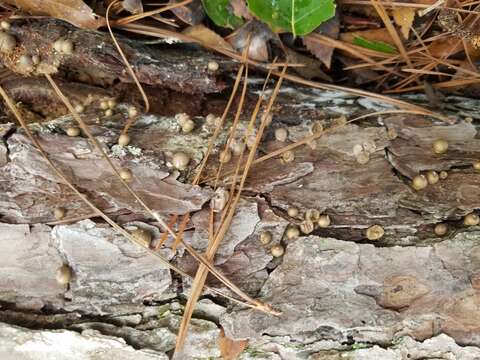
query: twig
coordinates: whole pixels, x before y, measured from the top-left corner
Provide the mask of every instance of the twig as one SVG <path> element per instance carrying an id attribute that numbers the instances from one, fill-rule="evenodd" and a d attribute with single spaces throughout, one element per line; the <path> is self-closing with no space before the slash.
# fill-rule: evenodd
<path id="1" fill-rule="evenodd" d="M 174 8 L 186 5 L 192 2 L 194 0 L 186 0 L 181 2 L 168 5 L 161 8 L 145 12 L 139 14 L 135 14 L 118 20 L 114 23 L 117 25 L 123 25 L 154 15 L 170 10 L 174 9 Z"/>
<path id="2" fill-rule="evenodd" d="M 148 98 L 133 69 L 120 46 L 114 35 L 110 25 L 109 12 L 111 7 L 119 1 L 116 0 L 110 4 L 107 8 L 106 13 L 106 24 L 111 37 L 130 75 L 134 81 L 142 96 L 145 104 L 145 112 L 148 112 L 150 107 L 149 103 Z M 126 133 L 131 125 L 127 123 L 123 132 Z M 133 119 L 132 122 L 133 124 Z"/>
<path id="3" fill-rule="evenodd" d="M 228 214 L 225 222 L 221 225 L 219 230 L 212 241 L 209 245 L 206 252 L 207 259 L 211 260 L 216 252 L 221 241 L 229 227 L 235 211 L 235 209 L 240 197 L 241 191 L 255 156 L 257 148 L 263 134 L 266 124 L 267 116 L 263 116 L 261 124 L 256 137 L 255 142 L 250 151 L 244 171 L 239 190 L 236 196 L 230 204 L 230 207 L 226 211 Z M 189 322 L 193 313 L 194 308 L 193 305 L 197 300 L 200 295 L 202 287 L 208 274 L 208 270 L 201 264 L 197 271 L 194 282 L 191 289 L 190 296 L 185 307 L 183 318 L 178 332 L 175 353 L 180 352 L 183 346 L 185 340 Z M 281 86 L 287 67 L 283 67 L 282 73 L 272 94 L 268 105 L 265 114 L 269 113 Z M 255 120 L 257 114 L 253 114 L 251 120 Z M 273 309 L 267 309 L 271 311 Z"/>

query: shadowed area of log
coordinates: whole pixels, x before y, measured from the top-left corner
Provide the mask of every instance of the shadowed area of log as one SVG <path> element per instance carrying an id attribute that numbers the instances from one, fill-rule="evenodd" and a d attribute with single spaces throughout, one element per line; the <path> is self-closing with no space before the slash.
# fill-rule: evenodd
<path id="1" fill-rule="evenodd" d="M 1 84 L 14 101 L 19 104 L 19 109 L 27 122 L 33 122 L 49 120 L 68 114 L 68 110 L 55 93 L 46 79 L 37 77 L 27 78 L 14 77 L 1 80 Z M 78 82 L 55 80 L 64 93 L 70 100 L 74 106 L 83 105 L 85 115 L 101 117 L 103 112 L 100 108 L 101 100 L 114 98 L 118 101 L 126 102 L 140 109 L 144 106 L 137 88 L 132 84 L 119 83 L 110 89 Z M 183 112 L 195 115 L 202 113 L 205 99 L 200 95 L 194 97 L 168 89 L 151 86 L 144 86 L 145 90 L 149 99 L 151 113 L 173 116 Z"/>
<path id="2" fill-rule="evenodd" d="M 22 104 L 21 110 L 33 113 L 27 119 L 35 120 L 37 121 L 46 119 L 51 120 L 64 115 L 68 112 L 65 106 L 58 97 L 50 86 L 47 80 L 42 78 L 16 78 L 0 82 L 0 83 L 14 100 Z M 101 99 L 111 96 L 110 92 L 102 88 L 79 83 L 58 81 L 58 84 L 72 103 L 74 105 L 83 105 L 86 109 L 93 108 L 97 108 Z"/>

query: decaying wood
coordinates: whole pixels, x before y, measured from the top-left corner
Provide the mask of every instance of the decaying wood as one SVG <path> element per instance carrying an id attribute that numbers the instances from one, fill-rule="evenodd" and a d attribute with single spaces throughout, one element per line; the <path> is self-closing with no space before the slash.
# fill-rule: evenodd
<path id="1" fill-rule="evenodd" d="M 218 342 L 246 345 L 239 359 L 407 359 L 442 358 L 474 359 L 480 356 L 480 277 L 479 226 L 464 226 L 463 216 L 480 208 L 480 175 L 471 165 L 480 158 L 478 123 L 479 102 L 450 96 L 445 99 L 445 111 L 460 118 L 450 126 L 411 114 L 381 115 L 344 125 L 345 119 L 384 108 L 379 104 L 344 94 L 285 86 L 273 110 L 273 120 L 259 145 L 259 157 L 311 135 L 313 126 L 321 123 L 326 131 L 316 142 L 295 148 L 292 163 L 277 157 L 254 164 L 230 228 L 214 259 L 215 266 L 248 293 L 284 312 L 277 318 L 236 306 L 212 293 L 205 293 L 198 305 L 183 353 L 177 359 L 217 359 L 222 355 Z M 138 249 L 103 223 L 49 170 L 45 161 L 19 128 L 10 123 L 0 125 L 0 253 L 0 355 L 35 359 L 35 349 L 47 342 L 46 357 L 63 360 L 73 348 L 73 358 L 90 359 L 92 351 L 101 358 L 167 359 L 175 345 L 175 336 L 191 283 L 160 266 L 145 250 Z M 189 186 L 216 127 L 204 119 L 209 110 L 221 108 L 223 101 L 207 94 L 205 103 L 192 107 L 195 130 L 185 135 L 173 116 L 141 114 L 130 131 L 131 144 L 124 147 L 115 144 L 127 118 L 128 101 L 119 104 L 113 117 L 105 117 L 98 99 L 115 95 L 115 89 L 64 81 L 59 84 L 73 102 L 89 105 L 82 116 L 115 164 L 133 171 L 132 187 L 166 222 L 171 214 L 193 213 L 184 234 L 185 241 L 200 252 L 208 246 L 209 205 L 214 193 L 211 180 L 217 169 L 220 149 L 227 137 L 230 123 L 221 131 L 201 186 Z M 26 112 L 56 119 L 37 123 L 34 117 L 30 126 L 53 161 L 86 196 L 128 230 L 140 228 L 151 232 L 154 246 L 163 235 L 160 226 L 125 191 L 99 154 L 84 137 L 68 137 L 64 131 L 75 122 L 65 111 L 41 78 L 14 79 L 2 83 Z M 132 44 L 126 49 L 143 82 L 185 92 L 205 93 L 221 91 L 223 85 L 198 65 L 208 58 L 184 54 L 186 73 L 167 69 L 169 56 L 179 59 L 175 51 L 140 67 L 139 48 Z M 70 58 L 59 57 L 59 77 L 83 64 L 100 69 L 106 84 L 114 79 L 130 82 L 107 37 L 91 32 L 92 39 L 79 39 L 78 46 L 102 42 L 102 52 L 82 51 Z M 55 22 L 18 23 L 11 27 L 19 40 L 37 43 L 47 67 L 57 59 L 48 44 L 58 36 L 76 36 L 72 27 Z M 284 235 L 287 227 L 300 224 L 307 209 L 316 209 L 332 218 L 329 228 L 314 227 L 313 233 L 289 240 Z M 173 251 L 170 237 L 158 252 L 192 275 L 198 265 L 181 247 Z M 416 174 L 430 170 L 449 172 L 447 178 L 418 192 L 409 184 Z M 172 156 L 181 150 L 191 158 L 188 168 L 179 172 L 172 167 Z M 73 276 L 68 286 L 57 283 L 55 271 L 64 263 L 72 269 Z M 386 232 L 379 240 L 367 240 L 366 229 L 373 225 L 381 225 Z M 449 150 L 443 155 L 433 154 L 432 142 L 439 138 L 449 141 Z M 229 186 L 233 161 L 227 164 L 220 186 Z M 442 221 L 449 226 L 445 236 L 434 235 L 434 226 Z M 271 255 L 272 245 L 284 245 L 286 254 L 276 259 Z M 369 161 L 361 165 L 356 159 L 358 147 L 369 153 Z M 67 216 L 55 225 L 54 208 L 65 207 Z M 288 131 L 286 142 L 276 141 L 274 133 L 280 127 Z M 272 233 L 272 243 L 263 245 L 258 239 L 264 230 Z M 247 112 L 239 124 L 238 141 L 246 133 Z M 300 216 L 292 219 L 286 212 L 291 205 L 299 208 Z M 252 85 L 246 108 L 250 108 L 258 88 Z M 3 64 L 16 71 L 15 61 L 3 57 Z M 207 279 L 209 286 L 222 287 L 213 279 Z M 183 79 L 167 80 L 168 72 Z M 175 110 L 171 97 L 165 106 Z"/>
<path id="2" fill-rule="evenodd" d="M 305 145 L 295 150 L 295 161 L 287 164 L 276 158 L 255 165 L 230 229 L 216 256 L 215 264 L 238 285 L 284 312 L 278 319 L 235 307 L 222 315 L 209 308 L 195 320 L 183 358 L 190 358 L 192 349 L 203 348 L 204 358 L 221 356 L 215 339 L 221 335 L 214 322 L 221 324 L 230 339 L 249 339 L 249 345 L 239 358 L 254 358 L 254 354 L 289 354 L 294 359 L 309 353 L 312 360 L 353 350 L 360 343 L 370 355 L 404 348 L 413 353 L 441 353 L 453 339 L 459 344 L 455 352 L 476 355 L 480 329 L 474 315 L 478 301 L 478 229 L 464 227 L 461 217 L 479 207 L 478 176 L 470 163 L 480 155 L 476 124 L 462 120 L 455 125 L 436 124 L 426 119 L 410 115 L 387 115 L 328 131 L 315 144 L 315 149 Z M 5 260 L 0 267 L 3 278 L 0 296 L 7 310 L 0 312 L 2 321 L 37 328 L 52 328 L 48 324 L 57 311 L 81 312 L 87 321 L 75 319 L 55 322 L 55 329 L 95 329 L 106 336 L 125 339 L 137 349 L 154 349 L 160 356 L 174 347 L 175 313 L 160 318 L 152 317 L 163 306 L 188 293 L 189 281 L 174 278 L 143 251 L 137 249 L 103 225 L 90 221 L 50 226 L 43 224 L 53 220 L 52 208 L 62 206 L 67 209 L 67 218 L 89 214 L 82 204 L 49 171 L 37 152 L 18 128 L 4 124 L 2 152 L 6 155 L 1 174 L 3 223 L 0 240 Z M 141 116 L 132 130 L 132 144 L 123 148 L 114 144 L 126 118 L 120 110 L 114 119 L 104 119 L 96 124 L 95 108 L 83 115 L 116 163 L 132 168 L 136 180 L 131 184 L 152 207 L 164 215 L 194 211 L 184 239 L 198 250 L 207 248 L 208 201 L 213 193 L 207 184 L 203 188 L 186 185 L 200 162 L 213 129 L 203 117 L 194 118 L 196 128 L 191 134 L 182 134 L 174 117 Z M 84 138 L 68 138 L 63 131 L 73 121 L 67 116 L 32 127 L 56 164 L 101 207 L 117 214 L 115 219 L 125 226 L 139 226 L 152 232 L 157 240 L 162 235 L 157 225 L 120 188 L 102 160 Z M 287 144 L 311 134 L 311 127 L 316 120 L 324 123 L 324 129 L 337 124 L 340 108 L 351 113 L 362 112 L 362 100 L 339 106 L 330 95 L 305 90 L 294 95 L 285 87 L 261 146 L 260 154 L 268 153 L 284 145 L 274 139 L 274 129 L 284 126 L 289 132 Z M 312 235 L 287 242 L 282 234 L 290 223 L 300 223 L 286 214 L 286 207 L 293 205 L 302 213 L 311 207 L 330 215 L 333 224 L 328 229 L 316 228 Z M 450 177 L 419 192 L 412 190 L 408 182 L 417 171 L 446 170 Z M 197 264 L 180 248 L 174 255 L 169 249 L 172 238 L 160 252 L 192 274 Z M 169 164 L 172 154 L 182 150 L 193 158 L 189 169 L 179 174 Z M 68 289 L 55 282 L 55 269 L 64 262 L 73 268 L 74 277 Z M 358 144 L 374 146 L 369 163 L 360 166 L 356 161 L 353 149 Z M 434 138 L 448 138 L 451 151 L 435 156 L 430 148 Z M 387 233 L 379 241 L 366 240 L 365 228 L 378 223 Z M 275 259 L 270 254 L 270 246 L 281 243 L 287 248 L 284 257 Z M 22 315 L 22 309 L 53 309 L 52 316 Z M 433 225 L 444 220 L 450 228 L 444 237 L 435 236 Z M 272 231 L 273 242 L 265 247 L 259 242 L 260 231 Z M 102 320 L 99 314 L 110 318 L 134 317 L 133 324 Z M 220 146 L 226 135 L 223 131 L 210 166 L 213 171 Z M 169 333 L 170 342 L 158 344 L 158 333 Z M 388 129 L 395 128 L 398 136 L 389 139 Z M 196 331 L 195 321 L 208 321 Z M 322 103 L 322 108 L 305 105 Z"/>
<path id="3" fill-rule="evenodd" d="M 116 81 L 133 83 L 109 35 L 105 33 L 78 29 L 66 23 L 50 20 L 29 22 L 15 22 L 12 26 L 10 32 L 17 39 L 17 46 L 14 53 L 1 55 L 0 60 L 4 66 L 17 73 L 29 76 L 46 74 L 56 74 L 69 79 L 98 84 L 112 84 Z M 157 46 L 153 48 L 118 36 L 120 43 L 139 80 L 143 83 L 149 85 L 159 86 L 189 94 L 200 94 L 217 92 L 226 86 L 216 79 L 219 74 L 228 73 L 232 68 L 231 62 L 196 48 L 187 46 L 177 47 L 169 45 L 163 50 Z M 53 45 L 55 41 L 64 38 L 71 40 L 75 46 L 72 54 L 63 54 L 54 50 Z M 39 64 L 29 68 L 22 66 L 18 61 L 21 55 L 38 56 L 40 60 Z M 221 65 L 218 75 L 208 71 L 207 66 L 209 61 L 218 61 Z"/>

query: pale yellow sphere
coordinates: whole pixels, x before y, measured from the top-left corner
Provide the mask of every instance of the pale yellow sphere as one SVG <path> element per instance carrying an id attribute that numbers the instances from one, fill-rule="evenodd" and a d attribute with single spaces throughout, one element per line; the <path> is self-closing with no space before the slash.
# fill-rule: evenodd
<path id="1" fill-rule="evenodd" d="M 70 137 L 75 137 L 80 135 L 80 128 L 76 127 L 71 127 L 66 130 L 66 134 Z"/>
<path id="2" fill-rule="evenodd" d="M 285 163 L 289 163 L 293 161 L 294 161 L 295 157 L 294 152 L 290 150 L 288 150 L 284 152 L 283 151 L 282 158 Z"/>
<path id="3" fill-rule="evenodd" d="M 187 119 L 181 126 L 183 134 L 184 133 L 190 133 L 195 127 L 195 123 L 191 119 Z"/>
<path id="4" fill-rule="evenodd" d="M 67 40 L 62 41 L 60 47 L 61 50 L 60 51 L 64 54 L 70 55 L 73 53 L 74 47 L 73 43 L 72 41 L 67 39 Z"/>
<path id="5" fill-rule="evenodd" d="M 173 155 L 172 163 L 175 168 L 179 170 L 185 170 L 187 167 L 190 161 L 190 159 L 188 155 L 182 152 L 178 152 Z"/>
<path id="6" fill-rule="evenodd" d="M 260 241 L 263 245 L 267 245 L 268 244 L 272 241 L 273 237 L 271 233 L 272 232 L 266 231 L 262 231 L 260 234 L 260 238 L 259 236 Z"/>
<path id="7" fill-rule="evenodd" d="M 207 66 L 208 70 L 212 72 L 214 72 L 218 70 L 219 69 L 219 65 L 218 62 L 214 61 L 210 61 Z"/>
<path id="8" fill-rule="evenodd" d="M 284 253 L 284 247 L 282 245 L 278 244 L 276 245 L 274 245 L 271 249 L 271 253 L 273 257 L 281 257 Z"/>
<path id="9" fill-rule="evenodd" d="M 288 240 L 292 240 L 296 239 L 300 235 L 300 231 L 299 231 L 298 227 L 294 226 L 289 226 L 286 231 L 286 234 L 285 234 Z"/>
<path id="10" fill-rule="evenodd" d="M 440 171 L 439 176 L 439 178 L 443 180 L 447 178 L 448 176 L 448 172 L 446 171 Z"/>
<path id="11" fill-rule="evenodd" d="M 138 110 L 136 109 L 137 108 L 132 106 L 128 108 L 128 116 L 131 118 L 133 118 L 137 116 L 138 114 Z"/>
<path id="12" fill-rule="evenodd" d="M 188 114 L 184 113 L 179 113 L 175 115 L 175 118 L 178 124 L 182 127 L 185 123 L 186 121 L 190 120 L 190 116 Z"/>
<path id="13" fill-rule="evenodd" d="M 330 215 L 323 214 L 325 215 L 320 215 L 319 220 L 318 218 L 318 223 L 319 227 L 323 228 L 327 228 L 331 224 L 331 220 L 329 216 Z"/>
<path id="14" fill-rule="evenodd" d="M 221 118 L 216 116 L 216 115 L 210 113 L 205 117 L 205 121 L 208 126 L 213 127 L 220 126 Z"/>
<path id="15" fill-rule="evenodd" d="M 442 139 L 438 139 L 433 143 L 432 148 L 433 146 L 433 151 L 437 154 L 441 154 L 445 153 L 448 149 L 448 143 L 446 140 Z"/>
<path id="16" fill-rule="evenodd" d="M 54 51 L 60 52 L 62 51 L 63 39 L 60 39 L 56 40 L 53 44 L 53 48 L 56 50 Z"/>
<path id="17" fill-rule="evenodd" d="M 418 175 L 414 177 L 412 181 L 412 185 L 413 189 L 418 190 L 416 191 L 421 190 L 427 187 L 428 183 L 428 182 L 427 178 L 423 175 Z"/>
<path id="18" fill-rule="evenodd" d="M 243 142 L 244 141 L 233 139 L 230 144 L 230 148 L 233 154 L 233 155 L 238 156 L 244 151 L 245 145 Z"/>
<path id="19" fill-rule="evenodd" d="M 0 28 L 5 31 L 6 31 L 10 30 L 11 26 L 11 24 L 7 21 L 4 20 L 0 22 Z"/>
<path id="20" fill-rule="evenodd" d="M 426 175 L 427 180 L 429 184 L 436 184 L 439 180 L 439 174 L 435 171 L 428 171 Z"/>
<path id="21" fill-rule="evenodd" d="M 287 208 L 287 214 L 291 217 L 297 217 L 299 214 L 299 209 L 295 207 L 291 206 Z"/>
<path id="22" fill-rule="evenodd" d="M 464 218 L 464 225 L 469 226 L 475 226 L 479 224 L 480 223 L 480 219 L 478 215 L 474 213 L 469 213 L 471 214 L 467 214 Z"/>
<path id="23" fill-rule="evenodd" d="M 116 107 L 117 103 L 115 99 L 109 99 L 107 102 L 107 104 L 110 109 L 114 109 Z"/>
<path id="24" fill-rule="evenodd" d="M 125 181 L 131 181 L 133 178 L 133 174 L 130 169 L 128 169 L 124 168 L 126 169 L 121 169 L 119 172 L 120 177 Z"/>
<path id="25" fill-rule="evenodd" d="M 254 134 L 250 134 L 247 138 L 246 141 L 246 145 L 248 149 L 252 149 L 254 146 L 256 142 L 256 136 Z"/>
<path id="26" fill-rule="evenodd" d="M 105 112 L 105 116 L 108 117 L 112 116 L 113 114 L 113 110 L 111 109 L 107 109 Z"/>
<path id="27" fill-rule="evenodd" d="M 447 233 L 448 229 L 447 224 L 443 223 L 440 223 L 435 225 L 434 232 L 437 236 L 443 236 Z"/>
<path id="28" fill-rule="evenodd" d="M 66 211 L 65 210 L 63 207 L 58 207 L 54 209 L 54 215 L 55 219 L 60 220 L 64 218 L 65 216 Z"/>
<path id="29" fill-rule="evenodd" d="M 83 113 L 85 109 L 83 105 L 79 104 L 77 104 L 74 109 L 76 113 Z"/>
<path id="30" fill-rule="evenodd" d="M 18 64 L 25 70 L 29 70 L 29 71 L 33 69 L 33 62 L 31 57 L 27 55 L 23 55 L 19 57 Z"/>
<path id="31" fill-rule="evenodd" d="M 121 134 L 118 139 L 118 144 L 122 146 L 128 146 L 131 140 L 130 136 L 127 134 Z"/>
<path id="32" fill-rule="evenodd" d="M 230 150 L 226 149 L 220 153 L 219 160 L 222 163 L 227 163 L 231 160 L 232 156 L 232 154 Z"/>
<path id="33" fill-rule="evenodd" d="M 283 128 L 277 128 L 275 131 L 275 137 L 277 141 L 284 142 L 286 141 L 288 137 L 288 133 L 287 129 Z"/>
<path id="34" fill-rule="evenodd" d="M 476 161 L 472 163 L 474 170 L 479 171 L 480 171 L 480 161 Z"/>
<path id="35" fill-rule="evenodd" d="M 384 236 L 385 232 L 383 228 L 379 225 L 373 225 L 367 229 L 366 234 L 367 239 L 372 241 L 377 240 L 378 240 Z"/>
<path id="36" fill-rule="evenodd" d="M 356 160 L 359 164 L 363 165 L 368 163 L 370 159 L 370 157 L 369 153 L 363 150 L 356 156 Z"/>
<path id="37" fill-rule="evenodd" d="M 56 272 L 56 280 L 59 284 L 63 285 L 67 285 L 71 280 L 72 276 L 72 273 L 71 268 L 67 265 L 63 265 L 57 269 Z"/>

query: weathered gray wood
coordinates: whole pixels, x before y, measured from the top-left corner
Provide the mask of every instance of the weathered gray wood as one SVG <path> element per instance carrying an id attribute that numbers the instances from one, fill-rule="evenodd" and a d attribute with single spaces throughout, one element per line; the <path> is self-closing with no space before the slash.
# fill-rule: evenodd
<path id="1" fill-rule="evenodd" d="M 242 288 L 284 312 L 278 319 L 236 307 L 210 293 L 199 306 L 185 352 L 179 359 L 220 358 L 217 342 L 220 324 L 231 338 L 250 340 L 242 359 L 334 359 L 345 355 L 353 359 L 403 359 L 407 352 L 412 358 L 456 356 L 460 359 L 476 359 L 480 350 L 480 331 L 478 315 L 480 258 L 478 254 L 479 226 L 465 227 L 461 217 L 480 208 L 479 175 L 470 164 L 480 157 L 477 124 L 461 119 L 454 125 L 445 125 L 411 115 L 385 115 L 327 131 L 313 146 L 302 146 L 294 150 L 295 161 L 288 163 L 276 158 L 254 165 L 232 225 L 214 263 Z M 0 174 L 0 212 L 2 219 L 0 246 L 2 250 L 0 300 L 0 321 L 26 327 L 22 329 L 3 325 L 2 335 L 2 349 L 20 348 L 25 338 L 65 337 L 65 350 L 99 341 L 97 332 L 92 337 L 72 333 L 92 329 L 124 341 L 139 350 L 151 349 L 159 359 L 172 350 L 184 300 L 191 282 L 173 275 L 142 250 L 138 250 L 100 222 L 89 220 L 53 225 L 55 205 L 67 208 L 66 220 L 92 214 L 53 174 L 20 129 L 4 124 L 0 154 L 4 154 Z M 170 214 L 194 213 L 185 233 L 185 240 L 202 252 L 207 246 L 208 206 L 213 193 L 211 180 L 193 188 L 189 183 L 203 157 L 214 128 L 201 116 L 195 118 L 195 131 L 184 135 L 174 118 L 142 114 L 131 131 L 132 144 L 124 148 L 114 145 L 126 120 L 127 103 L 119 105 L 113 118 L 105 118 L 95 104 L 83 116 L 116 164 L 133 169 L 133 187 L 167 222 Z M 64 130 L 74 122 L 67 116 L 32 127 L 53 160 L 84 193 L 123 226 L 138 226 L 150 230 L 157 242 L 163 231 L 126 192 L 86 137 L 68 138 Z M 273 120 L 260 145 L 259 156 L 310 135 L 313 123 L 320 120 L 326 129 L 337 125 L 342 112 L 352 117 L 378 105 L 351 97 L 287 87 L 278 98 Z M 314 208 L 331 216 L 332 224 L 327 228 L 316 227 L 311 235 L 288 241 L 283 234 L 288 225 L 300 224 L 306 210 Z M 447 170 L 448 178 L 417 192 L 410 187 L 411 177 L 424 170 Z M 193 274 L 196 264 L 181 247 L 173 254 L 171 237 L 160 251 L 180 267 Z M 55 269 L 64 262 L 74 270 L 69 288 L 55 283 Z M 188 169 L 179 173 L 171 167 L 172 155 L 180 150 L 192 157 Z M 216 173 L 219 153 L 228 133 L 223 129 L 207 169 L 206 180 Z M 433 139 L 448 138 L 451 148 L 441 157 L 430 151 Z M 374 223 L 385 228 L 385 235 L 377 241 L 367 240 L 365 230 Z M 372 149 L 368 163 L 358 164 L 354 149 L 357 144 Z M 433 228 L 437 222 L 447 222 L 449 229 L 444 237 L 435 236 Z M 283 257 L 273 258 L 269 250 L 273 244 L 281 244 L 287 249 Z M 285 144 L 275 140 L 274 131 L 281 126 L 289 130 Z M 266 229 L 272 232 L 273 243 L 263 246 L 258 235 Z M 287 207 L 298 206 L 301 215 L 293 219 L 287 215 Z M 238 140 L 245 134 L 247 115 L 239 126 Z M 460 111 L 457 98 L 452 100 L 451 109 Z M 227 186 L 230 178 L 222 175 L 220 185 Z M 389 136 L 389 128 L 396 128 L 397 137 Z M 35 334 L 25 328 L 44 329 Z M 120 344 L 121 351 L 134 351 Z M 212 278 L 208 284 L 219 286 Z"/>

